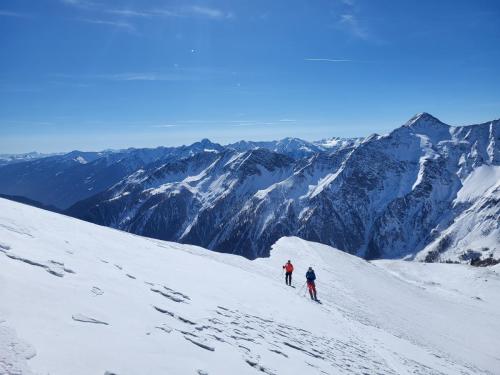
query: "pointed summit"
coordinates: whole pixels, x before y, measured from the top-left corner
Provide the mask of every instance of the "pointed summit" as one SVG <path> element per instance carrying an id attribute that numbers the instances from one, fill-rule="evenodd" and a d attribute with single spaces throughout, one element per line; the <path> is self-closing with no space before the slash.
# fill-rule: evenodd
<path id="1" fill-rule="evenodd" d="M 204 145 L 209 145 L 213 144 L 208 138 L 204 138 L 199 142 Z"/>
<path id="2" fill-rule="evenodd" d="M 440 120 L 426 112 L 417 114 L 413 117 L 404 125 L 403 125 L 402 129 L 406 128 L 410 130 L 415 133 L 425 135 L 435 142 L 450 137 L 450 126 L 440 121 Z"/>
<path id="3" fill-rule="evenodd" d="M 191 153 L 202 152 L 200 151 L 211 152 L 222 152 L 224 149 L 224 147 L 217 143 L 214 143 L 207 138 L 205 138 L 201 140 L 190 145 L 191 146 L 186 146 L 187 149 L 191 150 Z"/>
<path id="4" fill-rule="evenodd" d="M 213 142 L 207 138 L 203 138 L 203 139 L 199 141 L 192 144 L 191 147 L 201 146 L 202 147 L 220 148 L 222 147 L 218 144 Z"/>
<path id="5" fill-rule="evenodd" d="M 443 126 L 448 127 L 448 126 L 435 117 L 430 114 L 426 112 L 422 112 L 412 117 L 404 126 L 415 128 L 430 128 L 439 127 Z"/>

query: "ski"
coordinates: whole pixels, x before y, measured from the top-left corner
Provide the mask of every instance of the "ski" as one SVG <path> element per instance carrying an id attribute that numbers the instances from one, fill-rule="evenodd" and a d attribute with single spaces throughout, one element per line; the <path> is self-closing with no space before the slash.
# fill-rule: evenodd
<path id="1" fill-rule="evenodd" d="M 315 302 L 319 304 L 323 304 L 322 303 L 320 300 L 316 299 L 317 300 L 311 299 L 312 302 Z"/>

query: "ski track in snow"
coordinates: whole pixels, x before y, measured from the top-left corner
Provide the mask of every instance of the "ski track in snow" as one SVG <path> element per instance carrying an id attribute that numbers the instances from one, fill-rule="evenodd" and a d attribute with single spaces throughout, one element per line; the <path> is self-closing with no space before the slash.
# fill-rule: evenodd
<path id="1" fill-rule="evenodd" d="M 302 374 L 417 374 L 450 375 L 495 374 L 500 367 L 500 358 L 488 354 L 499 342 L 496 337 L 484 337 L 485 344 L 477 343 L 477 352 L 486 351 L 480 362 L 449 349 L 447 331 L 425 332 L 425 312 L 417 309 L 414 316 L 402 316 L 403 307 L 392 306 L 414 295 L 416 305 L 430 297 L 429 306 L 442 300 L 448 303 L 461 302 L 474 312 L 482 304 L 493 302 L 486 291 L 470 297 L 467 293 L 449 293 L 455 286 L 443 280 L 418 280 L 423 271 L 432 274 L 420 264 L 391 261 L 371 264 L 325 246 L 291 238 L 280 240 L 274 249 L 272 258 L 252 262 L 242 258 L 209 252 L 196 247 L 146 239 L 0 200 L 0 205 L 12 214 L 19 209 L 33 214 L 32 228 L 38 223 L 42 227 L 31 231 L 34 240 L 16 230 L 16 219 L 0 227 L 0 270 L 0 300 L 12 302 L 0 307 L 0 374 L 87 374 L 92 373 L 119 374 L 190 373 L 202 375 L 231 373 L 279 375 Z M 306 264 L 317 264 L 319 296 L 324 304 L 317 304 L 304 297 L 304 287 L 290 288 L 285 286 L 280 271 L 281 261 L 292 258 L 298 269 L 306 269 Z M 377 304 L 370 297 L 371 289 L 364 295 L 354 294 L 357 278 L 366 274 L 368 282 L 379 282 L 392 293 L 402 290 L 406 293 Z M 96 349 L 82 347 L 89 359 L 81 364 L 77 358 L 82 355 L 65 347 L 65 336 L 95 345 Z M 46 348 L 47 332 L 40 328 L 49 323 L 51 334 L 56 332 L 63 338 L 54 341 L 54 348 Z M 480 316 L 495 322 L 500 316 L 497 304 Z M 80 241 L 63 242 L 58 231 L 65 227 L 69 237 L 78 235 Z M 491 285 L 500 285 L 497 271 L 486 273 Z M 33 313 L 20 314 L 21 308 L 31 297 Z M 469 274 L 461 275 L 458 268 L 450 268 L 455 278 L 465 282 Z M 352 281 L 334 268 L 340 263 L 352 275 Z M 145 355 L 149 361 L 141 371 L 137 366 Z M 108 340 L 114 344 L 115 355 L 106 350 Z M 299 272 L 294 273 L 295 283 L 303 277 Z M 470 272 L 465 266 L 439 265 L 459 268 Z M 43 224 L 39 223 L 40 218 L 49 219 Z M 52 305 L 48 310 L 41 301 Z M 124 353 L 130 344 L 134 349 Z M 61 277 L 49 278 L 59 272 Z"/>
<path id="2" fill-rule="evenodd" d="M 41 262 L 17 255 L 9 250 L 11 250 L 10 246 L 6 245 L 0 245 L 0 253 L 2 253 L 7 257 L 18 261 L 23 262 L 32 266 L 39 267 L 46 270 L 50 274 L 59 277 L 64 277 L 65 273 L 73 274 L 75 273 L 72 269 L 65 267 L 64 263 L 52 260 L 49 260 L 45 262 Z"/>
<path id="3" fill-rule="evenodd" d="M 107 325 L 109 324 L 105 322 L 91 317 L 89 317 L 83 314 L 77 313 L 79 314 L 74 314 L 72 317 L 73 320 L 79 322 L 95 324 L 100 324 Z"/>
<path id="4" fill-rule="evenodd" d="M 5 325 L 3 320 L 0 319 L 0 374 L 4 375 L 15 375 L 20 374 L 29 375 L 33 374 L 29 368 L 28 364 L 28 360 L 32 358 L 36 355 L 34 348 L 17 337 L 15 330 Z"/>

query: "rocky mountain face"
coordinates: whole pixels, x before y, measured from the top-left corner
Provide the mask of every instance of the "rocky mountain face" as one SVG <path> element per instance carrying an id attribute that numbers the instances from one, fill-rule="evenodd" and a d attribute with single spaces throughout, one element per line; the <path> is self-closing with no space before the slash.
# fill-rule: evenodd
<path id="1" fill-rule="evenodd" d="M 452 128 L 426 113 L 416 116 L 401 127 L 384 136 L 374 135 L 362 140 L 339 141 L 334 139 L 313 143 L 292 139 L 275 142 L 241 142 L 216 149 L 204 147 L 202 151 L 140 168 L 101 193 L 74 204 L 66 213 L 86 220 L 155 238 L 199 245 L 214 250 L 239 254 L 249 258 L 268 256 L 271 245 L 282 236 L 296 235 L 305 239 L 324 243 L 366 258 L 402 258 L 435 261 L 453 260 L 466 261 L 468 257 L 486 257 L 500 255 L 500 172 L 500 124 L 498 120 L 483 124 Z"/>
<path id="2" fill-rule="evenodd" d="M 256 149 L 240 153 L 229 149 L 219 153 L 201 152 L 189 157 L 167 163 L 157 168 L 141 169 L 103 193 L 78 203 L 68 210 L 69 214 L 96 223 L 122 229 L 147 236 L 196 244 L 202 243 L 215 244 L 211 248 L 231 252 L 235 244 L 221 245 L 220 233 L 243 210 L 246 203 L 259 191 L 286 178 L 292 173 L 295 165 L 294 159 L 282 154 L 274 153 L 266 149 Z M 250 256 L 250 252 L 242 252 L 246 256 Z"/>

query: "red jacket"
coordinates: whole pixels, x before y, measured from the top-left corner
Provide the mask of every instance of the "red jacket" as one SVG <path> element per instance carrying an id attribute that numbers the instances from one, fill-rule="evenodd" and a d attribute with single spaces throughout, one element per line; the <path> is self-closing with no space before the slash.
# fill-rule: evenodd
<path id="1" fill-rule="evenodd" d="M 290 263 L 286 263 L 283 267 L 286 271 L 287 272 L 291 273 L 292 271 L 293 273 L 294 268 L 292 264 Z"/>

